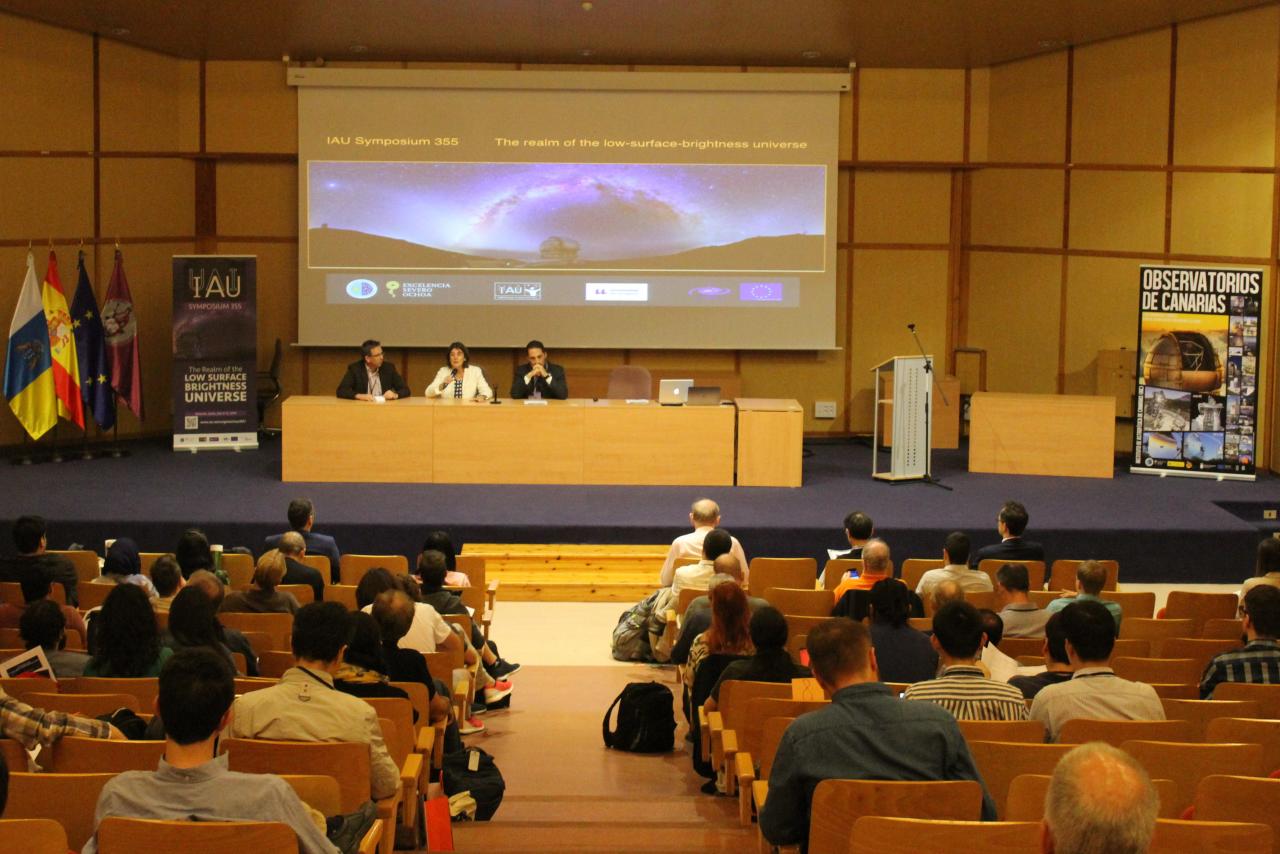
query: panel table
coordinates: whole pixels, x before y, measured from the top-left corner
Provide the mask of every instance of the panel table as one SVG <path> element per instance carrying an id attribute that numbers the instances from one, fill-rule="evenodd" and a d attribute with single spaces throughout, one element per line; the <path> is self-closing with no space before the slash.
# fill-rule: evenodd
<path id="1" fill-rule="evenodd" d="M 741 486 L 771 486 L 800 487 L 802 482 L 803 409 L 796 400 L 780 399 L 738 398 L 734 401 L 738 411 L 737 484 Z"/>

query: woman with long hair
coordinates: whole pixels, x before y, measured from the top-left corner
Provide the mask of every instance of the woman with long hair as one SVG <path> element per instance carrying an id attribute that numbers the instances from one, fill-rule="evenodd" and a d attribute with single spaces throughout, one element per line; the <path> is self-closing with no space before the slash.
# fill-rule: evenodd
<path id="1" fill-rule="evenodd" d="M 724 582 L 712 587 L 709 593 L 711 609 L 711 623 L 707 630 L 693 639 L 684 673 L 687 685 L 692 689 L 698 666 L 705 657 L 712 654 L 735 655 L 750 655 L 754 653 L 750 632 L 751 615 L 748 597 L 743 589 L 736 583 Z"/>
<path id="2" fill-rule="evenodd" d="M 217 619 L 217 607 L 201 588 L 193 585 L 183 588 L 174 598 L 169 610 L 168 637 L 166 644 L 175 651 L 190 647 L 205 647 L 217 652 L 235 667 L 235 661 L 226 643 L 223 628 Z"/>
<path id="3" fill-rule="evenodd" d="M 97 629 L 93 634 L 95 641 L 91 659 L 84 671 L 85 676 L 124 678 L 157 677 L 163 664 L 172 654 L 172 650 L 161 645 L 155 614 L 147 595 L 141 588 L 133 584 L 118 584 L 108 595 L 102 607 L 93 617 Z"/>

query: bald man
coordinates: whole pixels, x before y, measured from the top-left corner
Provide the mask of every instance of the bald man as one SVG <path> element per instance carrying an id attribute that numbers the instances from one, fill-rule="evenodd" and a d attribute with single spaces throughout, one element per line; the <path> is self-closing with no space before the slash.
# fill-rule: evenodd
<path id="1" fill-rule="evenodd" d="M 720 509 L 716 502 L 708 498 L 701 498 L 694 502 L 689 513 L 689 521 L 693 528 L 691 532 L 678 537 L 672 542 L 660 574 L 659 587 L 671 587 L 674 579 L 676 560 L 682 558 L 701 558 L 703 553 L 703 542 L 708 532 L 720 526 L 721 516 Z M 738 540 L 733 537 L 730 553 L 737 558 L 742 568 L 744 579 L 749 572 L 747 558 Z"/>
<path id="2" fill-rule="evenodd" d="M 894 569 L 888 545 L 883 540 L 876 538 L 867 541 L 862 550 L 863 569 L 858 577 L 846 577 L 837 587 L 834 592 L 834 602 L 839 603 L 844 594 L 851 590 L 869 590 L 880 580 L 893 577 Z"/>
<path id="3" fill-rule="evenodd" d="M 1158 797 L 1146 772 L 1138 762 L 1123 751 L 1102 742 L 1093 742 L 1076 748 L 1065 755 L 1055 767 L 1046 798 L 1041 837 L 1041 850 L 1047 854 L 1127 854 L 1148 851 L 1154 832 L 1159 805 Z"/>

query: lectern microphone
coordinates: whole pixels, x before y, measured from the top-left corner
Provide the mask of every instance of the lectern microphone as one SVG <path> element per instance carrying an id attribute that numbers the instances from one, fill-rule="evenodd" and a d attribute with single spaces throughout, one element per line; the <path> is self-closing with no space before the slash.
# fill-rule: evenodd
<path id="1" fill-rule="evenodd" d="M 908 326 L 907 327 L 910 331 L 914 332 L 915 330 L 916 325 L 914 323 L 910 323 L 906 325 Z"/>

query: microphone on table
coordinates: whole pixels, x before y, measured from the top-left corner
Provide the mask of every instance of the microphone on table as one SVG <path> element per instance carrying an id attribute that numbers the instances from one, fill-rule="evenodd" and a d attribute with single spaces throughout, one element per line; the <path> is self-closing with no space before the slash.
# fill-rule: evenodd
<path id="1" fill-rule="evenodd" d="M 913 332 L 915 331 L 916 325 L 913 323 L 908 323 L 907 326 L 908 329 Z"/>

